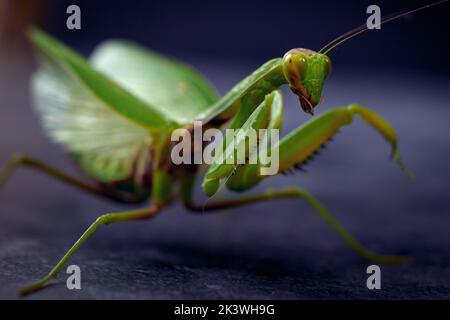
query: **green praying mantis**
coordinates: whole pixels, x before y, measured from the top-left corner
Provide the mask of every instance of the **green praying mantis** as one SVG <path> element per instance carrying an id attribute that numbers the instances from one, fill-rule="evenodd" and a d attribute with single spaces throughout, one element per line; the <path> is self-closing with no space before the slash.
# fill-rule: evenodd
<path id="1" fill-rule="evenodd" d="M 192 130 L 193 121 L 201 121 L 205 128 L 230 128 L 245 131 L 253 129 L 279 129 L 282 123 L 283 103 L 280 87 L 287 85 L 299 99 L 302 110 L 311 114 L 320 101 L 323 85 L 331 69 L 331 61 L 327 54 L 337 46 L 368 29 L 360 27 L 335 39 L 317 52 L 307 49 L 292 49 L 282 57 L 268 61 L 236 85 L 222 98 L 201 75 L 189 66 L 125 41 L 108 41 L 97 47 L 88 60 L 39 29 L 32 29 L 28 35 L 39 53 L 40 66 L 32 79 L 33 100 L 44 127 L 52 139 L 65 147 L 90 179 L 89 181 L 69 175 L 45 163 L 23 154 L 14 155 L 0 172 L 0 189 L 18 167 L 30 167 L 86 192 L 125 203 L 151 203 L 142 209 L 101 215 L 88 228 L 47 275 L 35 283 L 19 290 L 19 294 L 27 294 L 40 289 L 58 274 L 71 257 L 100 226 L 115 223 L 153 218 L 174 200 L 175 194 L 188 210 L 195 212 L 213 211 L 277 199 L 303 199 L 358 254 L 377 263 L 408 263 L 408 257 L 379 255 L 367 249 L 345 230 L 323 204 L 304 189 L 293 187 L 239 198 L 199 203 L 194 200 L 194 188 L 200 165 L 175 165 L 170 157 L 172 147 L 171 132 L 181 128 Z M 271 147 L 279 153 L 279 174 L 302 165 L 342 127 L 350 124 L 357 115 L 383 136 L 391 144 L 394 160 L 408 177 L 412 175 L 402 162 L 398 149 L 395 131 L 387 121 L 370 109 L 355 103 L 323 112 L 292 131 Z M 215 162 L 209 166 L 202 183 L 202 191 L 211 198 L 223 185 L 234 191 L 247 191 L 269 176 L 260 174 L 261 163 L 232 164 Z M 224 157 L 233 157 L 237 149 L 247 147 L 222 140 L 222 147 L 231 148 L 232 152 Z M 381 21 L 387 22 L 411 12 Z"/>

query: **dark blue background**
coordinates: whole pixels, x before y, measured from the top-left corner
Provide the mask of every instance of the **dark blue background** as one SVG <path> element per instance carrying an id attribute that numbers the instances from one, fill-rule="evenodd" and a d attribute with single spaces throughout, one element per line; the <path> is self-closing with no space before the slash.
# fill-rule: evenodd
<path id="1" fill-rule="evenodd" d="M 100 229 L 72 259 L 82 270 L 82 291 L 67 291 L 64 271 L 54 285 L 32 296 L 36 298 L 142 298 L 394 298 L 450 298 L 449 230 L 450 146 L 448 4 L 386 25 L 379 31 L 369 32 L 336 50 L 331 56 L 335 68 L 324 89 L 325 101 L 316 109 L 319 113 L 334 107 L 356 102 L 369 106 L 390 121 L 397 130 L 400 149 L 406 162 L 416 175 L 415 181 L 407 181 L 389 159 L 389 149 L 386 143 L 360 120 L 345 128 L 317 159 L 306 167 L 307 173 L 269 178 L 253 192 L 292 185 L 306 188 L 326 205 L 352 234 L 371 249 L 381 253 L 410 255 L 416 262 L 408 266 L 382 266 L 382 291 L 368 291 L 365 286 L 367 261 L 355 255 L 305 203 L 295 200 L 273 202 L 235 209 L 211 216 L 189 215 L 177 202 L 153 221 L 119 224 Z M 208 5 L 193 1 L 55 1 L 44 10 L 47 14 L 43 28 L 87 55 L 103 39 L 114 37 L 130 39 L 193 64 L 223 93 L 261 64 L 293 47 L 319 48 L 334 37 L 364 22 L 368 1 L 240 1 L 210 1 Z M 104 213 L 130 209 L 86 195 L 29 170 L 20 170 L 0 194 L 0 298 L 15 298 L 14 289 L 44 275 L 96 217 Z M 26 55 L 16 55 L 0 61 L 0 163 L 5 163 L 13 152 L 23 151 L 80 176 L 62 150 L 47 139 L 30 105 L 28 78 L 36 64 L 27 50 Z M 284 134 L 310 118 L 299 110 L 297 99 L 286 89 Z M 82 8 L 82 31 L 65 30 L 65 6 L 77 2 Z M 405 9 L 403 2 L 379 2 L 383 15 Z M 408 9 L 428 1 L 408 1 Z"/>
<path id="2" fill-rule="evenodd" d="M 366 8 L 373 3 L 380 6 L 382 15 L 386 16 L 425 5 L 434 1 L 369 1 L 365 0 L 333 1 L 297 1 L 284 0 L 274 1 L 240 0 L 218 1 L 184 1 L 180 0 L 166 1 L 150 1 L 64 0 L 50 2 L 47 26 L 53 33 L 75 45 L 90 49 L 101 40 L 113 37 L 121 37 L 133 40 L 172 55 L 182 58 L 187 55 L 206 55 L 211 58 L 259 59 L 263 61 L 275 56 L 280 56 L 293 47 L 304 47 L 317 50 L 336 37 L 366 22 L 367 17 Z M 382 31 L 368 32 L 347 43 L 332 54 L 342 64 L 357 64 L 381 66 L 400 66 L 416 69 L 448 70 L 450 65 L 449 57 L 450 51 L 448 36 L 450 23 L 447 3 L 400 19 L 382 26 Z M 70 32 L 65 28 L 65 10 L 68 4 L 78 4 L 82 10 L 82 31 Z"/>

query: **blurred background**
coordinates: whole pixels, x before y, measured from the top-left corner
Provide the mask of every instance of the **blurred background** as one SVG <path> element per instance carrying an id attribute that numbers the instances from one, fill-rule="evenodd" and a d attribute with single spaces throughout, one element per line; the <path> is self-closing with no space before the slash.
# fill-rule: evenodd
<path id="1" fill-rule="evenodd" d="M 318 111 L 355 102 L 367 105 L 389 120 L 397 130 L 402 156 L 417 176 L 413 182 L 406 180 L 389 159 L 388 145 L 359 120 L 343 130 L 321 155 L 307 167 L 307 173 L 269 178 L 257 190 L 295 185 L 305 188 L 318 197 L 363 244 L 380 253 L 411 255 L 415 260 L 414 264 L 402 267 L 382 266 L 382 291 L 368 291 L 365 285 L 367 261 L 358 257 L 301 201 L 280 201 L 236 209 L 209 216 L 189 215 L 176 203 L 154 221 L 116 225 L 99 230 L 71 260 L 83 269 L 82 291 L 67 291 L 63 272 L 54 285 L 36 294 L 32 298 L 121 298 L 289 298 L 450 298 L 450 237 L 450 182 L 449 39 L 449 4 L 444 4 L 403 18 L 357 37 L 331 52 L 333 71 L 324 89 L 325 99 Z M 329 41 L 366 21 L 366 8 L 373 3 L 379 5 L 383 16 L 425 5 L 432 1 L 286 1 L 131 1 L 0 0 L 0 166 L 15 152 L 25 152 L 77 175 L 81 174 L 62 150 L 47 139 L 32 109 L 29 94 L 29 78 L 36 65 L 24 32 L 30 24 L 37 25 L 87 56 L 104 39 L 121 38 L 131 40 L 191 64 L 206 76 L 222 94 L 264 62 L 298 46 L 318 50 Z M 25 169 L 18 171 L 0 194 L 0 298 L 15 298 L 14 292 L 17 287 L 43 276 L 99 214 L 127 208 L 85 195 L 35 172 Z M 283 134 L 310 118 L 301 112 L 295 97 L 286 89 L 286 112 Z M 66 7 L 75 3 L 81 7 L 81 30 L 67 30 Z"/>

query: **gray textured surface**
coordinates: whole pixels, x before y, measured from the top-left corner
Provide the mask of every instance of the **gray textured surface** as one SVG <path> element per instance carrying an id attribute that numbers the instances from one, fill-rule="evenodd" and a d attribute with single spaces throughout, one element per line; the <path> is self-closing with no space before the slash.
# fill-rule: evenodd
<path id="1" fill-rule="evenodd" d="M 389 149 L 382 139 L 358 120 L 353 126 L 345 128 L 319 157 L 307 167 L 307 173 L 269 179 L 257 189 L 296 185 L 307 188 L 328 206 L 348 229 L 369 248 L 383 253 L 412 255 L 416 261 L 413 265 L 400 267 L 382 267 L 382 291 L 368 291 L 365 286 L 367 261 L 355 256 L 329 228 L 301 201 L 281 201 L 246 207 L 208 216 L 190 215 L 176 203 L 153 221 L 113 225 L 99 230 L 71 260 L 82 268 L 82 291 L 66 290 L 64 272 L 50 287 L 32 296 L 38 299 L 119 298 L 450 298 L 449 220 L 450 153 L 449 110 L 449 77 L 415 73 L 411 70 L 343 70 L 336 61 L 334 73 L 326 86 L 325 101 L 320 110 L 357 101 L 372 107 L 391 122 L 397 130 L 403 156 L 418 178 L 412 182 L 407 181 L 388 159 Z M 34 172 L 21 169 L 0 194 L 0 298 L 15 298 L 14 291 L 17 287 L 43 276 L 89 224 L 100 214 L 127 208 L 90 197 Z M 1 65 L 0 85 L 0 163 L 4 163 L 12 152 L 24 151 L 77 174 L 59 148 L 46 140 L 29 106 L 27 85 L 28 65 Z M 191 60 L 211 78 L 222 93 L 258 64 L 249 63 L 220 63 L 204 60 Z M 286 100 L 285 132 L 308 118 L 300 112 L 296 100 L 288 92 Z"/>

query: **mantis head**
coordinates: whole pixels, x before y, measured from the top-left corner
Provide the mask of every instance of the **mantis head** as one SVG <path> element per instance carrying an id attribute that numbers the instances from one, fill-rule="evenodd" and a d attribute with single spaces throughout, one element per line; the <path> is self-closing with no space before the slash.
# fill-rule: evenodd
<path id="1" fill-rule="evenodd" d="M 361 26 L 339 36 L 327 44 L 317 52 L 308 49 L 300 48 L 296 48 L 289 51 L 283 56 L 283 74 L 292 91 L 299 97 L 302 109 L 307 113 L 313 114 L 313 109 L 321 101 L 321 94 L 325 80 L 331 71 L 332 66 L 327 54 L 345 42 L 371 29 L 365 23 Z M 430 4 L 389 17 L 382 19 L 378 26 L 410 14 L 416 12 L 444 3 L 448 2 L 448 0 L 441 0 Z"/>
<path id="2" fill-rule="evenodd" d="M 331 61 L 327 55 L 307 49 L 299 48 L 288 51 L 283 58 L 283 73 L 288 83 L 290 88 L 299 98 L 303 111 L 312 115 L 313 113 L 313 108 L 321 101 L 321 95 L 324 83 L 332 68 Z"/>

